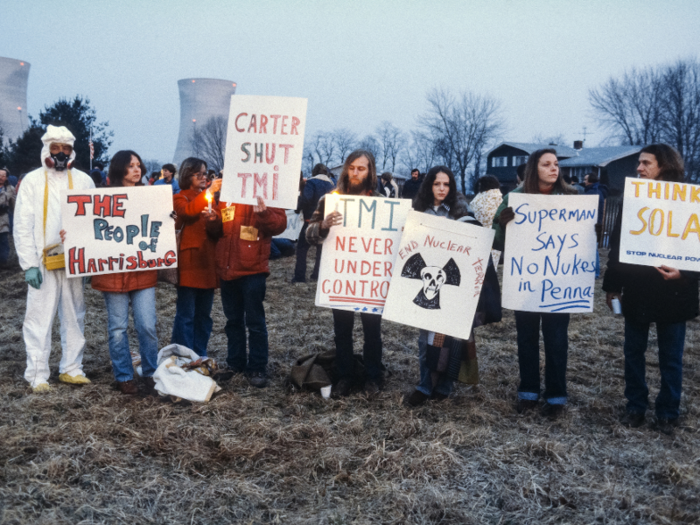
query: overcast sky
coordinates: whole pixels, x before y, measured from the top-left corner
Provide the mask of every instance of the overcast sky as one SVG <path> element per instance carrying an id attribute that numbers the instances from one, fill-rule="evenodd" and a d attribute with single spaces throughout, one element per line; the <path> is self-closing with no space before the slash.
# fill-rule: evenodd
<path id="1" fill-rule="evenodd" d="M 386 119 L 408 132 L 426 107 L 425 94 L 434 87 L 473 91 L 500 99 L 507 128 L 502 140 L 529 141 L 534 135 L 563 135 L 568 142 L 581 138 L 583 127 L 588 126 L 590 147 L 606 139 L 603 131 L 598 129 L 588 103 L 588 90 L 634 66 L 641 67 L 697 56 L 700 39 L 700 0 L 644 0 L 505 0 L 471 1 L 354 0 L 350 2 L 313 0 L 85 1 L 2 0 L 0 10 L 0 55 L 31 62 L 27 108 L 32 116 L 61 97 L 88 96 L 100 120 L 107 120 L 115 136 L 110 152 L 133 148 L 145 158 L 169 162 L 175 151 L 179 122 L 178 79 L 196 77 L 218 78 L 238 82 L 237 94 L 298 96 L 309 98 L 307 136 L 317 131 L 348 127 L 362 137 Z"/>

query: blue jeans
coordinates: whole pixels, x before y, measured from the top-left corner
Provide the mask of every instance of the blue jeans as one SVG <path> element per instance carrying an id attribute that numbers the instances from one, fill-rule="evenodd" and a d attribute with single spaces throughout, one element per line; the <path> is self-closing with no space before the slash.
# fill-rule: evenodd
<path id="1" fill-rule="evenodd" d="M 207 347 L 213 324 L 211 313 L 215 289 L 202 289 L 179 286 L 177 292 L 176 312 L 171 339 L 171 343 L 179 344 L 193 350 L 201 357 L 207 357 Z"/>
<path id="2" fill-rule="evenodd" d="M 678 419 L 682 384 L 682 362 L 686 325 L 686 321 L 674 323 L 656 323 L 659 352 L 659 366 L 661 378 L 661 386 L 655 404 L 655 411 L 658 418 L 671 419 Z M 650 323 L 636 323 L 625 318 L 625 339 L 624 344 L 625 366 L 625 396 L 628 400 L 627 407 L 627 413 L 644 414 L 648 407 L 648 389 L 645 378 L 645 353 L 647 348 Z"/>
<path id="3" fill-rule="evenodd" d="M 540 318 L 541 320 L 545 354 L 545 390 L 542 397 L 550 404 L 566 404 L 567 400 L 566 379 L 566 373 L 568 350 L 568 334 L 569 314 L 515 311 L 520 377 L 520 385 L 518 389 L 518 398 L 526 400 L 538 400 L 540 391 L 539 348 Z"/>
<path id="4" fill-rule="evenodd" d="M 427 348 L 428 332 L 421 329 L 419 333 L 418 345 L 419 349 L 419 358 L 420 382 L 416 389 L 426 395 L 431 396 L 433 392 L 448 396 L 450 395 L 453 385 L 453 381 L 444 374 L 438 374 L 429 369 L 427 365 Z M 432 374 L 437 374 L 437 381 L 433 385 Z"/>
<path id="5" fill-rule="evenodd" d="M 129 307 L 129 301 L 132 307 L 134 322 L 138 337 L 141 359 L 142 373 L 143 377 L 151 377 L 157 366 L 158 344 L 156 325 L 156 314 L 155 287 L 123 293 L 103 292 L 106 305 L 108 318 L 109 350 L 115 379 L 120 382 L 127 381 L 133 379 L 133 368 L 127 332 Z"/>
<path id="6" fill-rule="evenodd" d="M 296 282 L 306 282 L 306 272 L 307 256 L 310 245 L 306 239 L 306 232 L 309 223 L 305 222 L 305 223 L 301 230 L 297 244 L 295 270 L 293 280 Z M 320 261 L 322 252 L 322 245 L 318 244 L 316 247 L 316 252 L 314 266 L 311 276 L 312 280 L 318 277 Z"/>
<path id="7" fill-rule="evenodd" d="M 9 232 L 0 233 L 0 265 L 5 265 L 8 261 L 10 253 Z"/>
<path id="8" fill-rule="evenodd" d="M 354 369 L 353 330 L 355 312 L 336 309 L 332 309 L 334 324 L 336 351 L 336 368 L 340 379 L 352 380 Z M 365 377 L 367 381 L 382 382 L 383 378 L 381 328 L 381 315 L 365 313 L 359 314 L 363 325 L 364 339 L 363 354 L 365 370 Z"/>
<path id="9" fill-rule="evenodd" d="M 266 290 L 266 275 L 261 273 L 232 280 L 221 280 L 221 298 L 224 313 L 227 319 L 225 330 L 228 342 L 227 364 L 236 371 L 254 373 L 259 372 L 265 374 L 268 361 L 268 335 L 263 304 Z M 248 331 L 249 357 L 246 350 L 246 327 Z"/>

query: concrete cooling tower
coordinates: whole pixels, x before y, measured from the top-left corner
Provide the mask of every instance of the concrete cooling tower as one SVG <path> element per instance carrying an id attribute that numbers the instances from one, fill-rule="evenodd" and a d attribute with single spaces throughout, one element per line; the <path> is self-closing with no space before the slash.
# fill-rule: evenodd
<path id="1" fill-rule="evenodd" d="M 173 162 L 179 167 L 182 160 L 193 155 L 192 148 L 193 133 L 197 125 L 204 126 L 212 117 L 221 117 L 228 118 L 231 95 L 235 94 L 236 82 L 225 80 L 200 78 L 180 79 L 178 83 L 180 98 L 180 124 L 178 140 Z"/>
<path id="2" fill-rule="evenodd" d="M 30 63 L 9 58 L 0 57 L 0 126 L 3 130 L 4 140 L 15 140 L 22 135 L 28 126 L 27 105 L 27 88 Z"/>

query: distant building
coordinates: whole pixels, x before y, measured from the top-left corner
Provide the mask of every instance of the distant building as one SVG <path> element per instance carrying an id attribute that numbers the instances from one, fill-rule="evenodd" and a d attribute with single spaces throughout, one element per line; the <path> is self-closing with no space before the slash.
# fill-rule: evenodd
<path id="1" fill-rule="evenodd" d="M 27 89 L 30 64 L 24 61 L 4 57 L 0 57 L 0 128 L 2 128 L 5 142 L 18 139 L 28 127 L 27 102 Z"/>
<path id="2" fill-rule="evenodd" d="M 498 145 L 487 153 L 487 174 L 496 176 L 499 180 L 505 193 L 511 190 L 517 185 L 516 170 L 519 165 L 526 163 L 528 156 L 534 151 L 545 148 L 552 148 L 556 150 L 561 170 L 563 175 L 576 176 L 582 184 L 584 174 L 595 172 L 599 177 L 600 181 L 608 186 L 611 196 L 620 195 L 624 188 L 624 179 L 631 176 L 636 178 L 636 169 L 639 152 L 643 146 L 620 146 L 584 148 L 581 141 L 574 141 L 574 148 L 560 145 L 505 142 Z"/>
<path id="3" fill-rule="evenodd" d="M 205 125 L 211 118 L 222 117 L 228 120 L 231 96 L 235 94 L 237 83 L 227 80 L 200 78 L 189 78 L 178 81 L 180 100 L 180 125 L 178 139 L 173 161 L 178 167 L 185 158 L 193 156 L 192 145 L 195 127 Z"/>

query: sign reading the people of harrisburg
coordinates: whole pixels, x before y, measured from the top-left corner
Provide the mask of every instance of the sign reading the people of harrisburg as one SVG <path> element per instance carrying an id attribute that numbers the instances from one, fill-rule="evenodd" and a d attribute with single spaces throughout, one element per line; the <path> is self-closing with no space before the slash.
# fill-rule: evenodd
<path id="1" fill-rule="evenodd" d="M 508 202 L 515 214 L 515 218 L 507 224 L 503 272 L 503 307 L 517 311 L 574 313 L 592 312 L 593 307 L 596 260 L 596 240 L 595 227 L 598 204 L 598 195 L 550 195 L 510 193 Z"/>
<path id="2" fill-rule="evenodd" d="M 64 190 L 61 196 L 62 225 L 66 233 L 64 248 L 65 263 L 67 275 L 72 277 L 177 267 L 177 250 L 174 225 L 174 220 L 170 215 L 173 209 L 172 190 L 169 185 L 156 186 L 105 188 L 86 190 Z"/>
<path id="3" fill-rule="evenodd" d="M 620 245 L 620 262 L 659 267 L 663 265 L 681 270 L 700 271 L 700 222 L 698 216 L 700 200 L 700 185 L 652 180 L 627 178 L 625 184 Z"/>
<path id="4" fill-rule="evenodd" d="M 231 100 L 227 136 L 221 201 L 256 205 L 258 195 L 263 198 L 268 206 L 291 209 L 296 209 L 302 161 L 307 104 L 307 99 L 283 97 L 232 95 Z"/>
<path id="5" fill-rule="evenodd" d="M 411 208 L 411 201 L 407 199 L 389 199 L 332 193 L 325 196 L 325 215 L 338 210 L 342 215 L 344 223 L 330 228 L 329 233 L 323 244 L 315 304 L 324 307 L 377 314 L 381 314 L 387 297 L 394 264 L 406 217 Z"/>
<path id="6" fill-rule="evenodd" d="M 488 265 L 494 234 L 493 229 L 451 220 L 411 210 L 408 216 L 397 254 L 395 269 L 383 315 L 385 319 L 463 339 L 469 339 L 474 316 Z"/>

